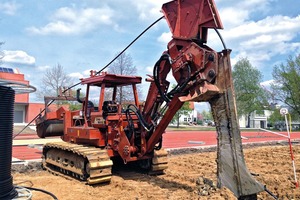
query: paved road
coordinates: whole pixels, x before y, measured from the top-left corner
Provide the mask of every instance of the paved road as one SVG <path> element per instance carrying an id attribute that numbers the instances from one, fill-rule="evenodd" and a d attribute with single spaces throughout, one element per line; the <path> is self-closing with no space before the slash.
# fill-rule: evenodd
<path id="1" fill-rule="evenodd" d="M 167 131 L 164 135 L 163 143 L 163 147 L 168 149 L 173 148 L 199 147 L 212 146 L 217 144 L 216 133 L 215 131 Z M 27 161 L 39 159 L 41 158 L 42 145 L 46 142 L 53 141 L 58 141 L 58 138 L 46 139 L 39 139 L 36 135 L 30 134 L 23 134 L 16 137 L 14 141 L 13 150 L 13 160 L 25 160 Z M 274 141 L 287 141 L 287 139 L 281 136 L 266 132 L 260 131 L 254 131 L 250 132 L 242 132 L 242 143 L 252 143 Z M 291 132 L 291 140 L 300 140 L 300 132 Z M 285 132 L 281 132 L 281 134 L 286 134 Z"/>

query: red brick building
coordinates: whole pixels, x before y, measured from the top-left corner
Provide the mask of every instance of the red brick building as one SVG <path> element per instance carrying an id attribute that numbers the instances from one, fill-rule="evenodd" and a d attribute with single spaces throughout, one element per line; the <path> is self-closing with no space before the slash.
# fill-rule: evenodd
<path id="1" fill-rule="evenodd" d="M 29 93 L 24 93 L 26 94 L 17 94 L 15 95 L 14 116 L 14 123 L 28 123 L 44 108 L 44 104 L 42 103 L 30 103 L 29 100 Z M 25 80 L 24 75 L 25 74 L 22 74 L 16 69 L 0 67 L 0 80 L 2 80 L 16 82 L 28 85 L 30 85 L 29 81 Z"/>

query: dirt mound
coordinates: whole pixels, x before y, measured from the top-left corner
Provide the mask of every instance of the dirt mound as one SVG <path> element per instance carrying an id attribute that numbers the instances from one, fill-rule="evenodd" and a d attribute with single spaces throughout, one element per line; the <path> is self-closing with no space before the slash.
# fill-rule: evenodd
<path id="1" fill-rule="evenodd" d="M 41 162 L 28 162 L 30 163 L 20 164 L 16 164 L 12 165 L 12 166 L 11 170 L 13 174 L 15 172 L 22 173 L 29 173 L 39 171 L 43 170 L 42 169 L 42 167 Z"/>
<path id="2" fill-rule="evenodd" d="M 150 176 L 129 168 L 116 168 L 110 184 L 91 186 L 86 185 L 76 180 L 70 180 L 41 171 L 38 164 L 22 171 L 13 170 L 14 183 L 44 189 L 56 195 L 60 200 L 83 199 L 89 200 L 96 199 L 103 199 L 108 200 L 123 199 L 127 200 L 170 199 L 174 200 L 181 199 L 236 199 L 232 193 L 226 188 L 217 189 L 216 184 L 217 184 L 216 171 L 216 152 L 202 152 L 204 153 L 186 151 L 174 154 L 171 152 L 169 159 L 169 167 L 164 175 L 158 176 Z M 300 193 L 299 189 L 295 189 L 293 170 L 289 153 L 289 148 L 286 144 L 279 146 L 254 147 L 244 150 L 246 163 L 251 173 L 259 175 L 255 178 L 265 185 L 273 193 L 281 199 L 300 199 Z M 296 166 L 299 166 L 298 173 L 300 168 L 300 146 L 294 146 Z M 51 197 L 41 193 L 35 192 L 33 199 L 51 199 Z M 258 195 L 258 199 L 274 199 L 264 191 Z"/>

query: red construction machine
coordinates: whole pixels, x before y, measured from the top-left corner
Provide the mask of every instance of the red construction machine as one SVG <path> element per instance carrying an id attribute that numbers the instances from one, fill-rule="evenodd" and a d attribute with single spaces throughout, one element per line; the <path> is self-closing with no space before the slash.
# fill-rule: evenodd
<path id="1" fill-rule="evenodd" d="M 146 101 L 141 104 L 138 98 L 137 85 L 141 83 L 142 78 L 138 76 L 125 76 L 114 74 L 91 72 L 90 77 L 81 79 L 81 84 L 86 86 L 85 98 L 81 98 L 78 91 L 77 100 L 83 105 L 79 111 L 71 111 L 62 107 L 53 112 L 46 111 L 43 117 L 37 119 L 37 132 L 40 137 L 60 136 L 64 142 L 56 143 L 47 143 L 43 149 L 43 167 L 52 172 L 72 176 L 91 184 L 110 182 L 111 176 L 112 160 L 121 158 L 125 163 L 135 162 L 145 169 L 154 174 L 162 173 L 167 167 L 167 152 L 161 148 L 164 131 L 175 114 L 182 106 L 184 102 L 189 101 L 199 102 L 206 101 L 210 102 L 218 136 L 217 168 L 219 186 L 226 186 L 239 198 L 256 198 L 256 194 L 264 190 L 264 186 L 253 179 L 245 164 L 241 143 L 241 139 L 237 117 L 231 72 L 230 57 L 230 50 L 225 48 L 222 52 L 216 52 L 206 45 L 209 28 L 216 29 L 222 29 L 223 27 L 213 0 L 176 0 L 162 5 L 162 11 L 173 35 L 173 39 L 168 44 L 167 49 L 154 66 L 153 73 L 147 80 L 150 84 Z M 125 105 L 117 100 L 117 89 L 124 86 L 132 86 L 134 101 L 130 104 Z M 178 83 L 174 89 L 169 89 L 169 82 L 165 79 L 170 71 Z M 98 93 L 99 101 L 98 105 L 94 105 L 91 101 L 91 96 Z M 111 99 L 107 100 L 107 91 L 110 87 L 112 91 Z M 58 97 L 57 99 L 75 100 L 68 97 Z"/>

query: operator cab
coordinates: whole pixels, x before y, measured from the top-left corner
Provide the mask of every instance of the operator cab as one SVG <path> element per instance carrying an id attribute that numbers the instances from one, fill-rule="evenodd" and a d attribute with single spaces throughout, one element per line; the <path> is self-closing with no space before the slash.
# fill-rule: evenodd
<path id="1" fill-rule="evenodd" d="M 84 112 L 83 115 L 90 119 L 92 124 L 97 124 L 98 121 L 102 121 L 108 116 L 119 114 L 121 114 L 123 109 L 127 109 L 122 104 L 127 102 L 121 102 L 123 101 L 120 94 L 120 88 L 125 87 L 133 87 L 130 94 L 131 98 L 129 98 L 131 103 L 138 107 L 139 107 L 139 102 L 136 84 L 140 84 L 142 79 L 141 77 L 137 76 L 130 76 L 111 74 L 104 72 L 98 75 L 95 71 L 91 71 L 90 77 L 88 78 L 81 79 L 81 84 L 86 85 L 86 96 L 82 101 L 83 105 L 82 110 Z M 77 94 L 77 99 L 78 98 L 79 94 Z M 83 102 L 89 102 L 86 104 Z"/>

